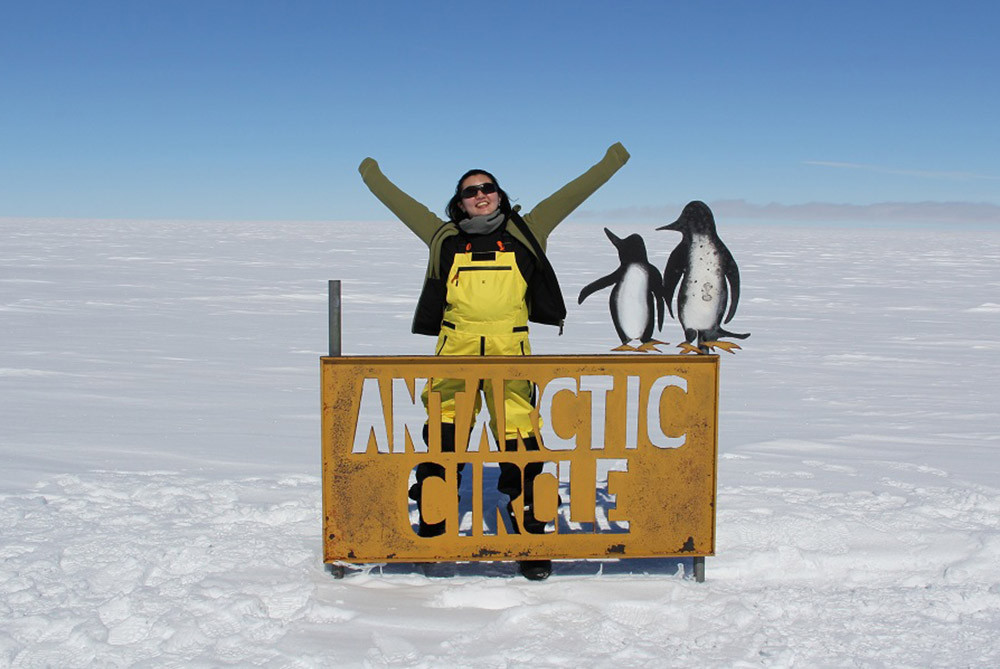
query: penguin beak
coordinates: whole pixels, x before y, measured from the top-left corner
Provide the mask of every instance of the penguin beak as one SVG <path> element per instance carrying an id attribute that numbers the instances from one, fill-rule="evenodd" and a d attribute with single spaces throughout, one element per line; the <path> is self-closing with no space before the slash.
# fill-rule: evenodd
<path id="1" fill-rule="evenodd" d="M 669 230 L 680 231 L 681 218 L 667 225 L 656 228 L 656 230 Z"/>
<path id="2" fill-rule="evenodd" d="M 619 247 L 622 240 L 607 228 L 604 228 L 605 233 L 615 246 Z"/>

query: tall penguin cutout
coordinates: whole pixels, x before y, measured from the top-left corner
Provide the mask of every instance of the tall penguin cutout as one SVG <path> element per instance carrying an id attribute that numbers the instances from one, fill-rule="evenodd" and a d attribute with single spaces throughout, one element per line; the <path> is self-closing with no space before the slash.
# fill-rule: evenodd
<path id="1" fill-rule="evenodd" d="M 731 353 L 740 346 L 732 342 L 720 342 L 720 337 L 747 338 L 750 333 L 740 334 L 726 331 L 721 326 L 731 320 L 735 314 L 739 300 L 740 286 L 739 270 L 733 256 L 717 234 L 713 215 L 709 207 L 701 201 L 693 201 L 685 206 L 680 217 L 674 222 L 656 229 L 682 232 L 683 238 L 669 257 L 663 276 L 663 292 L 670 314 L 674 316 L 672 306 L 674 290 L 680 285 L 677 295 L 677 316 L 684 331 L 685 342 L 678 346 L 686 352 L 707 353 L 718 347 Z"/>
<path id="2" fill-rule="evenodd" d="M 652 338 L 655 323 L 658 329 L 662 329 L 664 317 L 664 297 L 659 270 L 649 263 L 645 244 L 641 236 L 634 234 L 622 239 L 605 227 L 605 233 L 617 249 L 621 265 L 614 272 L 595 281 L 583 288 L 578 298 L 579 305 L 593 292 L 612 286 L 609 304 L 612 322 L 622 343 L 612 351 L 659 351 L 654 346 L 665 343 Z M 630 345 L 631 341 L 639 341 L 637 348 Z"/>

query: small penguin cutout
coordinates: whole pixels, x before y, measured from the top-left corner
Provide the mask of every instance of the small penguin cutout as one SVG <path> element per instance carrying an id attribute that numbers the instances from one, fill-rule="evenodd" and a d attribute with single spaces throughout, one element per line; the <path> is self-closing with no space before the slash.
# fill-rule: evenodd
<path id="1" fill-rule="evenodd" d="M 704 202 L 694 201 L 686 205 L 677 221 L 656 230 L 672 230 L 682 233 L 683 238 L 670 255 L 663 276 L 663 293 L 670 315 L 674 317 L 672 305 L 674 293 L 677 289 L 677 315 L 684 332 L 685 342 L 678 346 L 685 352 L 708 353 L 717 348 L 733 353 L 739 346 L 732 342 L 718 341 L 723 337 L 746 339 L 750 333 L 740 334 L 726 331 L 721 326 L 731 320 L 735 314 L 739 300 L 740 286 L 739 270 L 733 256 L 717 234 L 713 213 Z"/>
<path id="2" fill-rule="evenodd" d="M 622 239 L 605 227 L 605 233 L 617 249 L 621 265 L 616 270 L 582 288 L 577 302 L 581 305 L 587 297 L 598 290 L 611 287 L 609 306 L 612 322 L 622 344 L 612 351 L 659 351 L 654 346 L 667 343 L 653 339 L 654 325 L 661 330 L 664 318 L 664 296 L 659 270 L 649 263 L 645 244 L 641 236 L 634 234 Z M 638 346 L 630 345 L 637 340 Z"/>

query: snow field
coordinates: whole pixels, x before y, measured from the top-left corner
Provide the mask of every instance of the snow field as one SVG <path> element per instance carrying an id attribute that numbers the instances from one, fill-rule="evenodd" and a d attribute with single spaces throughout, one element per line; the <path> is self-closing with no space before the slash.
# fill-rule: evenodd
<path id="1" fill-rule="evenodd" d="M 1000 664 L 1000 517 L 998 435 L 1000 232 L 766 227 L 720 221 L 720 232 L 741 266 L 744 293 L 732 327 L 753 333 L 737 355 L 722 357 L 717 556 L 708 558 L 705 584 L 683 578 L 691 563 L 681 560 L 560 562 L 548 582 L 528 583 L 507 563 L 441 564 L 424 571 L 415 565 L 373 565 L 335 581 L 321 565 L 318 358 L 326 349 L 326 280 L 343 279 L 345 354 L 428 354 L 433 342 L 407 333 L 424 265 L 423 250 L 398 224 L 7 221 L 0 219 L 0 320 L 4 335 L 0 363 L 0 666 L 535 667 L 988 667 Z M 605 303 L 598 295 L 579 307 L 571 297 L 618 262 L 601 229 L 644 234 L 652 263 L 661 266 L 679 237 L 624 223 L 579 224 L 569 220 L 549 244 L 571 310 L 565 336 L 534 327 L 535 353 L 602 353 L 617 343 Z M 669 319 L 660 338 L 678 343 L 680 327 Z"/>

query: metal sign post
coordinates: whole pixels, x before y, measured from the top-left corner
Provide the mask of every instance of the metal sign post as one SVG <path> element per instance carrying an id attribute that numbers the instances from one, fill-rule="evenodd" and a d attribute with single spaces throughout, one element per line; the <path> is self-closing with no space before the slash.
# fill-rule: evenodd
<path id="1" fill-rule="evenodd" d="M 329 357 L 339 357 L 342 352 L 342 341 L 341 318 L 342 309 L 341 298 L 341 280 L 328 280 L 328 317 Z M 325 567 L 337 578 L 343 578 L 345 574 L 345 566 L 341 563 L 327 563 Z"/>
<path id="2" fill-rule="evenodd" d="M 329 352 L 329 356 L 340 356 L 342 352 L 341 331 L 341 280 L 329 280 L 328 285 Z"/>

